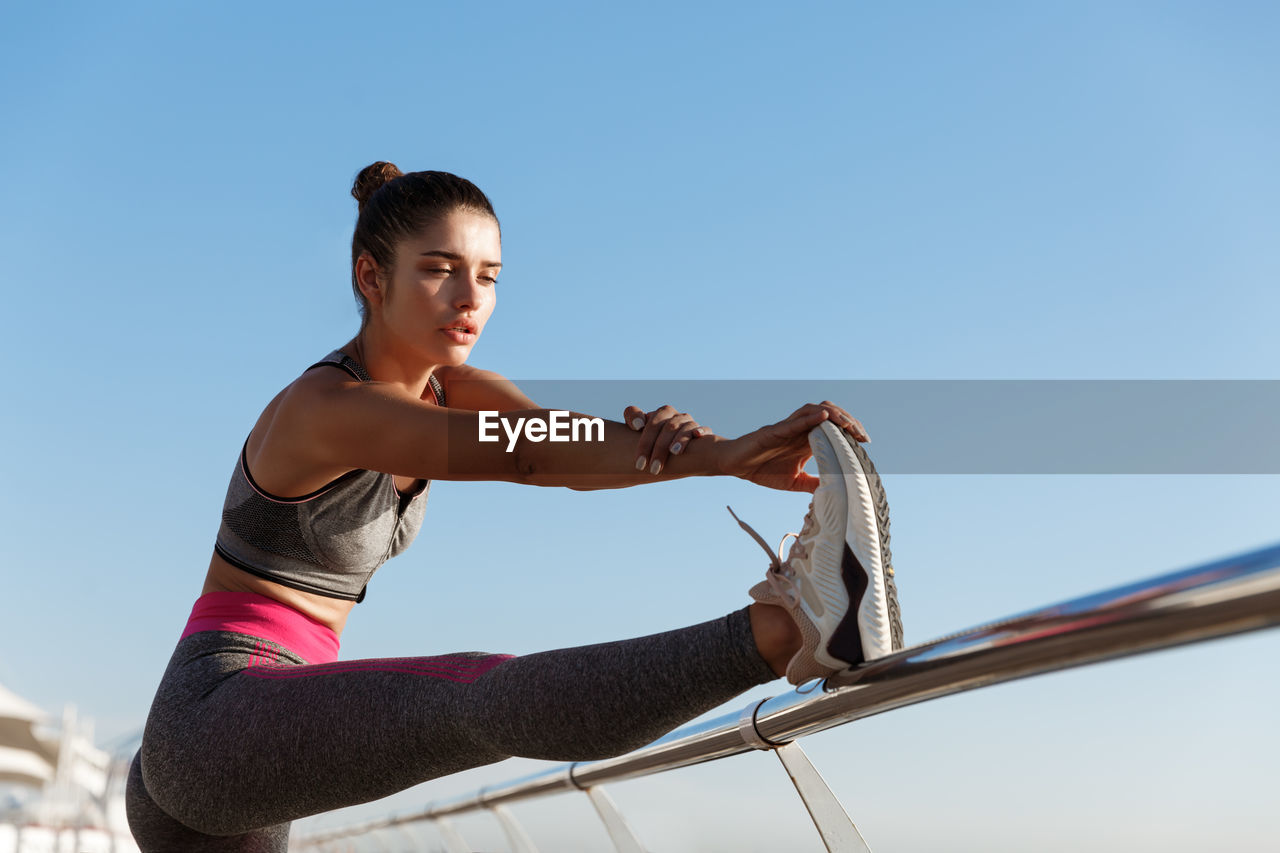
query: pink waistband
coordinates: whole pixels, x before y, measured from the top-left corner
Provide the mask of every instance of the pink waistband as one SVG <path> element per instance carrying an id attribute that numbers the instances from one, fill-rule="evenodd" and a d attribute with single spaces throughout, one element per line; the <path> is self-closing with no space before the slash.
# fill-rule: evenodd
<path id="1" fill-rule="evenodd" d="M 181 639 L 195 633 L 207 631 L 228 631 L 246 634 L 272 641 L 295 653 L 311 664 L 332 663 L 338 659 L 339 637 L 332 629 L 291 607 L 266 596 L 249 592 L 214 591 L 203 595 L 197 599 Z"/>

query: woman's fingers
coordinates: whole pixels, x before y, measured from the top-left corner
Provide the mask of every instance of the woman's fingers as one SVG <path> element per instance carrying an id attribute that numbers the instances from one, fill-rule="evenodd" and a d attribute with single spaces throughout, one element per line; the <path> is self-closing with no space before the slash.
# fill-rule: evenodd
<path id="1" fill-rule="evenodd" d="M 694 438 L 710 433 L 709 428 L 697 424 L 691 417 L 675 431 L 668 446 L 669 455 L 674 456 L 680 454 Z"/>
<path id="2" fill-rule="evenodd" d="M 825 417 L 812 421 L 810 428 L 825 419 L 829 419 L 837 426 L 843 429 L 859 442 L 869 442 L 870 438 L 860 421 L 850 415 L 846 410 L 830 401 L 824 401 L 819 404 L 809 404 L 797 410 L 796 415 L 806 412 L 825 411 Z"/>
<path id="3" fill-rule="evenodd" d="M 624 410 L 624 418 L 629 427 L 641 433 L 637 449 L 636 469 L 642 471 L 648 470 L 654 463 L 654 450 L 656 438 L 662 426 L 662 419 L 669 416 L 675 410 L 667 405 L 653 412 L 646 413 L 637 406 L 631 405 Z"/>
<path id="4" fill-rule="evenodd" d="M 842 408 L 828 401 L 804 405 L 781 421 L 761 428 L 733 442 L 726 470 L 760 485 L 783 490 L 815 492 L 820 479 L 802 470 L 811 455 L 808 443 L 808 433 L 826 419 L 846 431 L 854 440 L 865 441 L 870 439 L 861 423 Z"/>
<path id="5" fill-rule="evenodd" d="M 702 435 L 711 433 L 709 428 L 702 426 L 686 413 L 675 413 L 662 422 L 660 430 L 656 434 L 650 457 L 649 473 L 655 475 L 659 474 L 672 456 L 678 455 L 685 450 L 689 442 Z M 653 418 L 651 424 L 658 419 Z"/>
<path id="6" fill-rule="evenodd" d="M 667 428 L 672 420 L 678 413 L 670 405 L 665 405 L 647 415 L 647 422 L 640 439 L 638 452 L 637 469 L 657 475 L 661 470 L 670 451 L 662 446 L 661 439 L 664 434 L 670 434 Z"/>
<path id="7" fill-rule="evenodd" d="M 637 470 L 645 471 L 655 476 L 661 473 L 671 457 L 684 451 L 693 439 L 711 433 L 710 429 L 699 424 L 690 416 L 667 405 L 648 413 L 633 405 L 624 409 L 624 419 L 630 428 L 641 433 L 638 444 L 636 466 Z"/>
<path id="8" fill-rule="evenodd" d="M 828 400 L 801 406 L 785 419 L 761 428 L 751 435 L 748 446 L 755 448 L 745 453 L 757 459 L 747 467 L 768 466 L 771 470 L 769 478 L 771 486 L 813 492 L 818 479 L 800 470 L 808 456 L 807 433 L 824 420 L 829 420 L 858 441 L 870 441 L 863 425 L 843 408 Z M 624 409 L 623 418 L 630 428 L 640 434 L 637 446 L 636 469 L 655 476 L 660 474 L 671 458 L 687 449 L 689 442 L 702 435 L 711 434 L 709 428 L 698 424 L 691 416 L 666 405 L 649 413 L 632 404 Z M 788 474 L 781 471 L 776 463 L 765 462 L 776 455 L 791 457 L 799 453 L 804 459 L 790 459 L 783 467 L 795 466 Z M 786 485 L 776 485 L 780 476 L 789 481 Z"/>
<path id="9" fill-rule="evenodd" d="M 869 442 L 870 438 L 860 421 L 852 417 L 845 409 L 825 400 L 821 405 L 830 411 L 832 422 L 843 429 L 860 442 Z"/>
<path id="10" fill-rule="evenodd" d="M 686 413 L 677 413 L 670 418 L 664 421 L 654 440 L 654 446 L 652 451 L 649 472 L 655 476 L 661 472 L 672 453 L 672 449 L 680 443 L 679 438 L 684 432 L 687 426 L 695 423 Z M 683 440 L 688 441 L 687 434 Z"/>
<path id="11" fill-rule="evenodd" d="M 784 440 L 790 440 L 800 435 L 806 435 L 813 428 L 830 417 L 829 411 L 820 406 L 813 404 L 809 404 L 799 409 L 785 420 L 775 425 L 777 436 Z"/>
<path id="12" fill-rule="evenodd" d="M 861 422 L 844 410 L 837 407 L 838 416 L 832 419 L 856 440 L 860 442 L 870 442 L 870 438 Z"/>
<path id="13" fill-rule="evenodd" d="M 623 422 L 627 424 L 633 430 L 639 432 L 643 429 L 647 421 L 647 415 L 642 409 L 634 405 L 630 405 L 625 408 L 623 415 Z"/>

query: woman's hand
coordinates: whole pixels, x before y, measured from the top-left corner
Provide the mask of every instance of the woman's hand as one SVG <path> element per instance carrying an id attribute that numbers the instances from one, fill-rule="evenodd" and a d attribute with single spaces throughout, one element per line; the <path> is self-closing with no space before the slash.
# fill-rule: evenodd
<path id="1" fill-rule="evenodd" d="M 637 406 L 631 405 L 624 410 L 623 420 L 632 429 L 641 433 L 638 447 L 637 470 L 647 470 L 655 476 L 661 472 L 669 457 L 681 453 L 692 439 L 712 433 L 709 428 L 701 426 L 688 414 L 677 411 L 667 404 L 652 412 L 646 413 Z"/>
<path id="2" fill-rule="evenodd" d="M 723 444 L 720 465 L 723 472 L 768 487 L 782 490 L 814 492 L 819 484 L 818 478 L 803 471 L 803 467 L 812 454 L 808 442 L 808 433 L 824 420 L 830 420 L 858 441 L 870 441 L 861 423 L 843 409 L 827 401 L 820 404 L 809 404 L 798 409 L 788 418 Z"/>

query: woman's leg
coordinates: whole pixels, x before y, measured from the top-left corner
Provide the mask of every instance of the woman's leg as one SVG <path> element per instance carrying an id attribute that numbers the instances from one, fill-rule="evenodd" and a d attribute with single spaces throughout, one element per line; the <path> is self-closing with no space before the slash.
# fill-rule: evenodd
<path id="1" fill-rule="evenodd" d="M 186 853 L 287 853 L 290 823 L 283 823 L 235 836 L 212 836 L 190 829 L 161 810 L 148 793 L 142 778 L 139 753 L 132 761 L 126 787 L 126 805 L 130 830 L 140 849 L 146 853 L 165 851 L 182 851 Z"/>
<path id="2" fill-rule="evenodd" d="M 159 810 L 206 837 L 265 832 L 299 817 L 377 799 L 430 779 L 515 756 L 562 760 L 583 760 L 619 754 L 640 746 L 775 675 L 753 633 L 771 623 L 758 605 L 710 622 L 642 638 L 511 658 L 470 653 L 440 657 L 366 660 L 307 666 L 285 649 L 245 635 L 222 632 L 195 633 L 180 642 L 154 703 L 140 756 L 139 779 Z M 146 802 L 140 798 L 130 817 L 146 822 Z M 211 850 L 270 850 L 251 846 Z"/>

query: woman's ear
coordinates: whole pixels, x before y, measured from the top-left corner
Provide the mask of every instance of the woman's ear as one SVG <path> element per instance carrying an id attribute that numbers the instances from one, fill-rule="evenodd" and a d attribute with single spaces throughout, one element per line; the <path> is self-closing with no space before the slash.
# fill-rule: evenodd
<path id="1" fill-rule="evenodd" d="M 377 263 L 369 253 L 365 252 L 360 255 L 356 262 L 355 271 L 355 277 L 358 287 L 370 306 L 381 305 L 384 292 L 381 275 Z"/>

